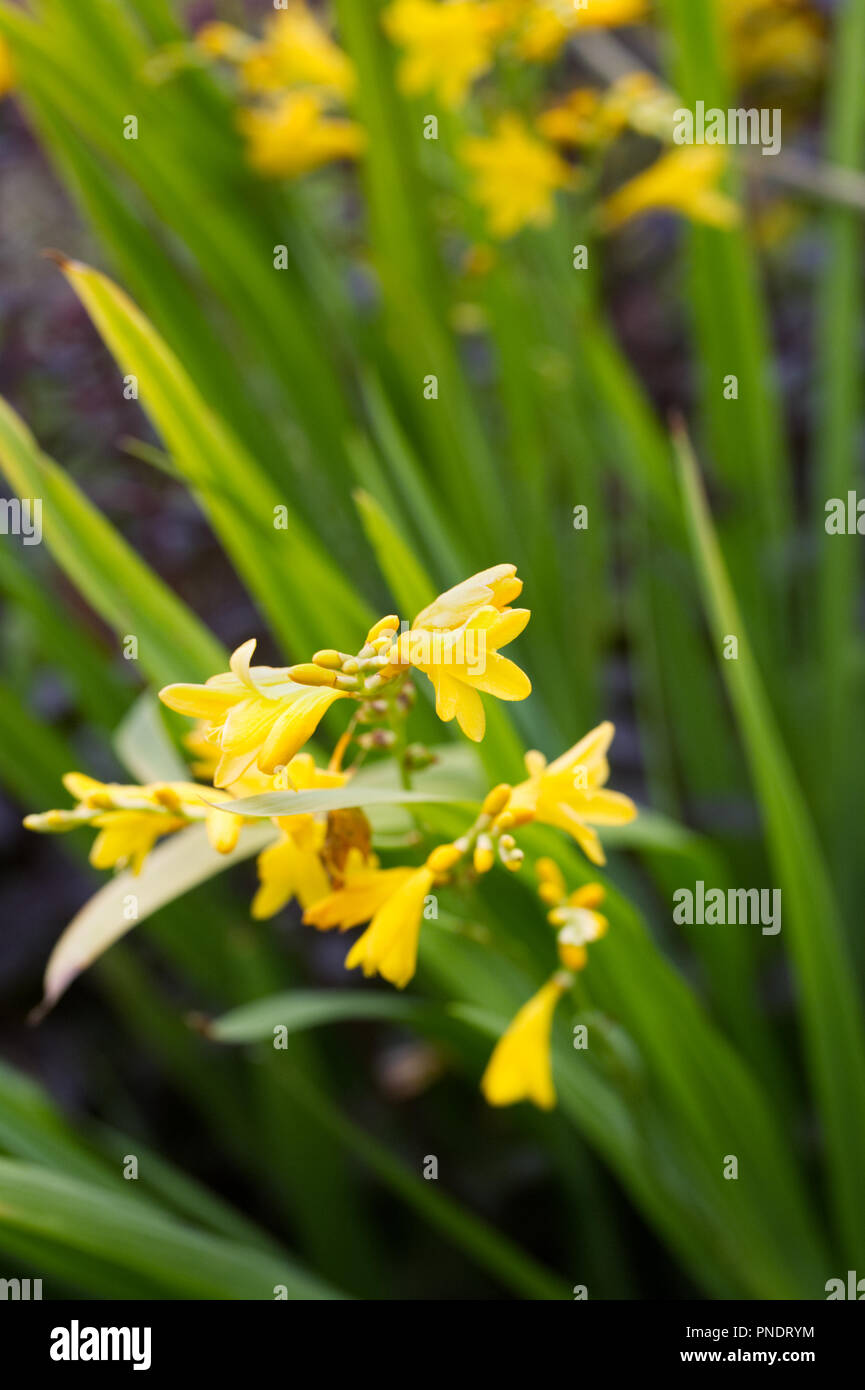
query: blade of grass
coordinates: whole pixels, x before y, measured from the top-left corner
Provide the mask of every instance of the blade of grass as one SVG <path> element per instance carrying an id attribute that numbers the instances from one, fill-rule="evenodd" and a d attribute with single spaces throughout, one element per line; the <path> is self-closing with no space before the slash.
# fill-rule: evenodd
<path id="1" fill-rule="evenodd" d="M 830 499 L 847 499 L 849 492 L 856 490 L 860 474 L 857 442 L 863 406 L 861 327 L 865 297 L 861 256 L 863 225 L 860 212 L 837 208 L 825 211 L 825 263 L 818 290 L 818 372 L 817 472 L 812 498 L 813 522 L 820 536 L 820 561 L 817 579 L 819 623 L 817 661 L 821 718 L 826 735 L 813 776 L 827 803 L 822 809 L 830 824 L 830 845 L 854 806 L 854 798 L 862 779 L 862 759 L 850 755 L 858 746 L 858 732 L 854 724 L 852 643 L 856 627 L 857 593 L 862 571 L 858 537 L 831 536 L 818 524 Z M 830 84 L 826 158 L 843 167 L 858 170 L 865 167 L 865 92 L 859 59 L 865 48 L 865 0 L 850 0 L 839 9 Z"/>
<path id="2" fill-rule="evenodd" d="M 203 680 L 224 667 L 226 658 L 218 642 L 140 558 L 54 462 L 41 453 L 30 432 L 5 402 L 0 399 L 0 468 L 20 497 L 43 499 L 43 537 L 56 560 L 89 603 L 119 635 L 132 634 L 138 636 L 141 667 L 159 685 L 177 679 L 181 667 L 186 678 Z"/>
<path id="3" fill-rule="evenodd" d="M 159 1282 L 170 1296 L 181 1298 L 273 1300 L 275 1286 L 284 1285 L 292 1299 L 332 1299 L 340 1295 L 300 1267 L 287 1255 L 276 1255 L 211 1235 L 153 1210 L 152 1206 L 127 1195 L 109 1195 L 103 1187 L 15 1161 L 0 1158 L 0 1228 L 34 1233 L 81 1253 L 101 1257 L 110 1249 L 117 1267 Z"/>
<path id="4" fill-rule="evenodd" d="M 370 621 L 370 613 L 321 546 L 271 486 L 243 445 L 206 405 L 182 365 L 128 297 L 106 277 L 78 263 L 64 263 L 63 270 L 110 350 L 124 370 L 140 380 L 142 402 L 187 481 L 199 494 L 226 549 L 288 648 L 303 653 L 318 649 L 321 640 L 320 612 L 328 612 L 332 641 L 343 648 L 357 642 Z"/>
<path id="5" fill-rule="evenodd" d="M 851 1259 L 865 1241 L 865 1189 L 860 1179 L 865 1165 L 865 1031 L 832 884 L 805 800 L 779 735 L 713 528 L 695 459 L 686 436 L 681 432 L 675 441 L 684 505 L 691 529 L 695 561 L 702 584 L 707 612 L 719 646 L 725 633 L 738 634 L 739 659 L 721 663 L 765 820 L 770 853 L 784 897 L 788 938 L 802 1004 L 802 1023 L 815 1094 L 824 1126 L 831 1199 L 839 1247 Z"/>

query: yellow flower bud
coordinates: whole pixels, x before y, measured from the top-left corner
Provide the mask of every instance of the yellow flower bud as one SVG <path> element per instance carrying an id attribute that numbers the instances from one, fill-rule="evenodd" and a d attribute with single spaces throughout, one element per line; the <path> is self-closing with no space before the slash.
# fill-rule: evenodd
<path id="1" fill-rule="evenodd" d="M 331 670 L 341 670 L 343 659 L 338 651 L 331 649 L 325 649 L 315 653 L 312 659 L 315 665 Z"/>
<path id="2" fill-rule="evenodd" d="M 494 818 L 506 808 L 512 789 L 509 784 L 503 783 L 498 785 L 489 792 L 484 801 L 482 809 L 484 814 Z"/>
<path id="3" fill-rule="evenodd" d="M 292 681 L 299 684 L 314 686 L 326 686 L 331 687 L 336 684 L 336 672 L 311 663 L 304 663 L 289 668 L 288 673 Z"/>
<path id="4" fill-rule="evenodd" d="M 588 955 L 586 947 L 559 942 L 558 947 L 559 962 L 570 971 L 579 971 L 585 968 L 588 960 Z"/>
<path id="5" fill-rule="evenodd" d="M 445 844 L 437 847 L 429 855 L 426 862 L 428 868 L 438 875 L 447 873 L 461 858 L 462 851 L 454 844 Z"/>
<path id="6" fill-rule="evenodd" d="M 370 630 L 366 639 L 366 644 L 372 644 L 382 635 L 386 633 L 395 631 L 399 629 L 400 621 L 398 615 L 387 615 L 379 620 Z"/>
<path id="7" fill-rule="evenodd" d="M 601 884 L 591 883 L 585 885 L 573 893 L 569 900 L 571 905 L 590 909 L 594 909 L 603 902 L 606 895 L 605 890 Z"/>
<path id="8" fill-rule="evenodd" d="M 479 874 L 487 873 L 493 866 L 495 859 L 493 842 L 488 836 L 482 835 L 478 839 L 474 852 L 473 861 L 475 871 Z"/>

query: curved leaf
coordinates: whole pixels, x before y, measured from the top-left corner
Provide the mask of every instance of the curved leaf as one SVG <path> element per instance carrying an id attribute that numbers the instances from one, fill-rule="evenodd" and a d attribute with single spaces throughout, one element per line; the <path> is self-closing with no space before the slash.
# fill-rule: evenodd
<path id="1" fill-rule="evenodd" d="M 224 870 L 260 852 L 277 834 L 270 825 L 249 829 L 233 853 L 222 855 L 211 848 L 204 826 L 193 826 L 174 835 L 151 851 L 138 877 L 126 872 L 119 874 L 95 894 L 74 918 L 60 938 L 49 959 L 44 978 L 44 999 L 35 1017 L 40 1017 L 55 1004 L 75 978 L 127 932 L 165 905 Z M 129 919 L 130 899 L 134 900 L 135 917 Z"/>

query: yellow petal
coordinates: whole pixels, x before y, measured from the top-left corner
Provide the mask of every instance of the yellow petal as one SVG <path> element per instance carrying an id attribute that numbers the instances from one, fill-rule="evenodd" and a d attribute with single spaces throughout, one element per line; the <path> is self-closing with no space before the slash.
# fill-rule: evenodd
<path id="1" fill-rule="evenodd" d="M 367 977 L 377 973 L 399 988 L 403 988 L 415 974 L 419 938 L 424 901 L 433 883 L 433 872 L 424 866 L 411 872 L 409 877 L 402 885 L 377 911 L 368 929 L 354 945 L 346 960 L 346 967 L 350 969 L 360 965 Z"/>
<path id="2" fill-rule="evenodd" d="M 488 1104 L 501 1107 L 527 1099 L 542 1109 L 553 1109 L 557 1100 L 552 1076 L 551 1035 L 554 1011 L 563 992 L 562 985 L 553 977 L 521 1008 L 494 1049 L 481 1082 L 481 1088 Z"/>
<path id="3" fill-rule="evenodd" d="M 450 629 L 462 626 L 478 608 L 488 605 L 502 608 L 522 591 L 522 582 L 516 576 L 516 566 L 503 564 L 480 572 L 440 595 L 429 605 L 419 613 L 412 624 L 412 628 Z"/>
<path id="4" fill-rule="evenodd" d="M 215 722 L 223 719 L 226 713 L 237 701 L 240 697 L 237 692 L 224 690 L 210 686 L 191 684 L 172 684 L 159 691 L 159 698 L 167 707 L 181 714 Z"/>
<path id="5" fill-rule="evenodd" d="M 345 886 L 314 903 L 304 914 L 304 922 L 321 930 L 327 930 L 337 927 L 342 930 L 357 926 L 373 917 L 380 906 L 415 873 L 411 868 L 397 868 L 388 870 L 360 871 L 353 874 Z"/>

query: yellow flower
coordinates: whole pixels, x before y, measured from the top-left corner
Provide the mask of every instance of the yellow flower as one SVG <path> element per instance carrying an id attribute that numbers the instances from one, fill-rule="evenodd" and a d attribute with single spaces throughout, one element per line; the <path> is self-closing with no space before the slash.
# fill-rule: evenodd
<path id="1" fill-rule="evenodd" d="M 303 921 L 323 930 L 339 927 L 342 931 L 368 920 L 370 925 L 354 944 L 345 961 L 348 970 L 361 965 L 366 976 L 379 974 L 397 987 L 403 988 L 415 974 L 420 930 L 425 900 L 433 883 L 445 881 L 450 870 L 462 856 L 456 845 L 441 845 L 432 851 L 424 864 L 418 868 L 383 869 L 360 867 L 348 872 L 344 886 L 307 910 Z"/>
<path id="2" fill-rule="evenodd" d="M 522 591 L 523 584 L 516 574 L 516 565 L 502 564 L 477 573 L 440 595 L 417 615 L 412 624 L 412 628 L 441 629 L 455 629 L 466 623 L 478 608 L 492 606 L 503 612 Z"/>
<path id="3" fill-rule="evenodd" d="M 526 225 L 548 225 L 553 218 L 555 190 L 575 185 L 575 174 L 551 147 L 534 136 L 518 116 L 510 113 L 500 116 L 494 136 L 468 139 L 461 144 L 461 158 L 476 174 L 474 194 L 476 200 L 486 211 L 491 234 L 502 239 L 510 237 Z"/>
<path id="4" fill-rule="evenodd" d="M 238 648 L 230 659 L 231 671 L 211 677 L 206 684 L 173 684 L 160 691 L 160 699 L 173 710 L 208 722 L 210 739 L 221 752 L 213 777 L 214 787 L 229 788 L 254 765 L 268 774 L 289 763 L 313 734 L 325 712 L 335 700 L 346 697 L 346 693 L 326 685 L 301 685 L 292 681 L 289 668 L 252 667 L 250 663 L 256 644 L 253 638 Z"/>
<path id="5" fill-rule="evenodd" d="M 398 76 L 401 89 L 408 95 L 434 91 L 447 106 L 454 107 L 463 101 L 472 82 L 491 67 L 497 42 L 506 29 L 510 17 L 507 5 L 488 0 L 395 0 L 383 13 L 383 24 L 391 40 L 404 50 Z"/>
<path id="6" fill-rule="evenodd" d="M 241 818 L 216 810 L 207 799 L 214 796 L 213 790 L 191 783 L 158 783 L 140 786 L 102 783 L 83 774 L 74 772 L 64 775 L 63 784 L 79 804 L 73 809 L 51 811 L 26 817 L 24 825 L 38 832 L 59 833 L 88 824 L 100 831 L 91 849 L 90 863 L 101 869 L 129 867 L 137 875 L 151 850 L 159 839 L 191 823 L 204 821 L 213 848 L 225 854 L 235 847 L 242 823 Z"/>
<path id="7" fill-rule="evenodd" d="M 726 153 L 714 147 L 695 146 L 680 148 L 663 155 L 645 171 L 629 181 L 603 204 L 601 222 L 606 231 L 614 230 L 634 217 L 656 210 L 679 212 L 698 222 L 721 228 L 728 228 L 739 222 L 741 211 L 737 203 L 718 189 L 717 185 L 726 163 Z"/>
<path id="8" fill-rule="evenodd" d="M 308 85 L 331 90 L 344 97 L 350 96 L 355 86 L 355 72 L 352 62 L 310 10 L 304 0 L 290 0 L 289 8 L 278 13 L 265 25 L 263 41 L 244 62 L 242 72 L 247 85 L 254 90 L 276 90 L 297 85 Z"/>
<path id="9" fill-rule="evenodd" d="M 257 865 L 260 884 L 253 899 L 251 910 L 254 919 L 263 920 L 273 916 L 295 897 L 305 909 L 329 893 L 329 881 L 321 860 L 321 853 L 326 833 L 324 824 L 313 823 L 300 837 L 284 831 L 279 841 L 266 849 L 258 856 Z"/>
<path id="10" fill-rule="evenodd" d="M 4 39 L 0 36 L 0 100 L 13 89 L 15 79 L 15 73 L 10 49 Z"/>
<path id="11" fill-rule="evenodd" d="M 649 72 L 636 71 L 617 78 L 604 92 L 594 88 L 577 88 L 561 102 L 541 114 L 536 123 L 539 132 L 546 138 L 558 144 L 577 147 L 607 144 L 629 126 L 641 133 L 669 142 L 672 136 L 678 99 Z"/>
<path id="12" fill-rule="evenodd" d="M 581 30 L 613 27 L 638 23 L 648 14 L 648 0 L 584 0 L 579 6 L 572 0 L 519 0 L 518 7 L 524 11 L 518 46 L 520 55 L 531 60 L 547 61 L 555 57 L 570 37 Z"/>
<path id="13" fill-rule="evenodd" d="M 204 25 L 195 33 L 195 44 L 208 56 L 225 60 L 239 66 L 247 86 L 253 91 L 275 91 L 294 86 L 314 86 L 348 97 L 356 85 L 353 64 L 310 10 L 305 0 L 289 0 L 289 7 L 281 10 L 265 24 L 262 40 L 257 40 L 231 24 L 218 21 Z"/>
<path id="14" fill-rule="evenodd" d="M 537 130 L 545 139 L 558 144 L 577 147 L 596 143 L 599 137 L 599 117 L 602 101 L 602 92 L 593 88 L 580 88 L 573 91 L 562 101 L 541 114 L 536 121 Z"/>
<path id="15" fill-rule="evenodd" d="M 477 743 L 485 733 L 485 715 L 479 691 L 510 701 L 522 700 L 531 693 L 531 681 L 517 665 L 499 654 L 499 649 L 520 635 L 530 617 L 530 611 L 506 606 L 523 588 L 513 565 L 502 565 L 482 572 L 441 595 L 416 617 L 410 629 L 399 636 L 387 654 L 392 667 L 412 666 L 428 676 L 435 690 L 437 715 L 446 723 L 455 717 L 466 736 Z"/>
<path id="16" fill-rule="evenodd" d="M 197 30 L 194 37 L 196 46 L 209 57 L 237 63 L 244 61 L 257 47 L 256 42 L 236 26 L 220 21 L 214 21 L 203 26 Z"/>
<path id="17" fill-rule="evenodd" d="M 361 965 L 365 976 L 380 975 L 398 988 L 404 988 L 415 974 L 421 921 L 425 900 L 434 881 L 433 871 L 426 864 L 408 875 L 397 889 L 377 910 L 368 928 L 353 946 L 346 959 L 346 968 L 351 969 Z"/>
<path id="18" fill-rule="evenodd" d="M 376 867 L 358 867 L 347 873 L 345 885 L 314 904 L 304 913 L 304 922 L 321 930 L 337 929 L 344 931 L 371 920 L 379 909 L 415 872 L 409 868 L 397 868 L 382 870 Z"/>
<path id="19" fill-rule="evenodd" d="M 606 754 L 615 732 L 613 724 L 605 721 L 549 766 L 543 755 L 535 751 L 525 755 L 529 779 L 514 788 L 506 813 L 516 811 L 530 813 L 540 822 L 558 827 L 569 833 L 593 863 L 601 866 L 606 861 L 599 838 L 592 825 L 608 826 L 626 824 L 635 818 L 637 812 L 633 802 L 625 795 L 604 789 L 610 771 Z"/>
<path id="20" fill-rule="evenodd" d="M 494 1106 L 504 1106 L 528 1099 L 541 1109 L 552 1109 L 557 1102 L 552 1074 L 551 1037 L 554 1012 L 560 999 L 571 983 L 570 976 L 558 974 L 550 979 L 519 1011 L 495 1047 L 481 1081 L 481 1089 L 488 1103 Z"/>
<path id="21" fill-rule="evenodd" d="M 346 968 L 351 969 L 360 965 L 367 977 L 377 973 L 399 988 L 403 988 L 415 974 L 421 920 L 425 899 L 434 881 L 434 871 L 425 865 L 417 869 L 363 870 L 350 876 L 345 886 L 306 911 L 304 921 L 323 930 L 336 926 L 343 930 L 370 919 L 370 925 L 353 946 L 346 959 Z"/>
<path id="22" fill-rule="evenodd" d="M 275 823 L 280 831 L 280 840 L 263 851 L 257 861 L 260 884 L 252 903 L 252 916 L 259 920 L 272 917 L 293 898 L 297 898 L 303 908 L 310 907 L 329 893 L 330 885 L 322 860 L 327 830 L 325 820 L 308 813 L 275 817 Z M 348 779 L 348 774 L 318 769 L 309 753 L 301 753 L 292 759 L 279 779 L 280 785 L 290 787 L 297 792 L 319 788 L 343 786 Z"/>
<path id="23" fill-rule="evenodd" d="M 238 123 L 248 143 L 247 153 L 250 164 L 260 174 L 270 177 L 298 177 L 330 162 L 357 157 L 364 146 L 364 132 L 355 121 L 326 116 L 327 98 L 320 92 L 307 90 L 283 93 L 269 105 L 239 112 Z"/>
<path id="24" fill-rule="evenodd" d="M 585 968 L 588 960 L 587 945 L 601 939 L 607 932 L 609 926 L 608 919 L 595 910 L 605 897 L 605 891 L 601 884 L 592 883 L 583 886 L 571 894 L 548 914 L 549 923 L 557 928 L 557 946 L 560 962 L 568 971 L 579 971 Z"/>

